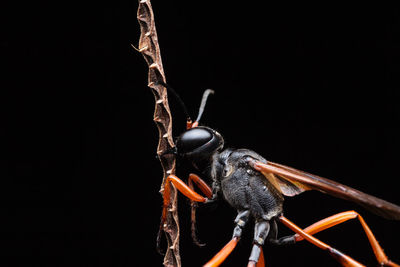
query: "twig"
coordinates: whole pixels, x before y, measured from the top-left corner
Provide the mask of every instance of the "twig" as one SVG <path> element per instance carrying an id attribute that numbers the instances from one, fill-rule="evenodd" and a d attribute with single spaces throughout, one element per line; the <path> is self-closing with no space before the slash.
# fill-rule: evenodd
<path id="1" fill-rule="evenodd" d="M 155 98 L 155 105 L 154 120 L 159 132 L 159 141 L 157 149 L 157 153 L 159 156 L 163 171 L 163 178 L 160 192 L 163 193 L 165 181 L 168 175 L 175 173 L 175 156 L 171 154 L 166 154 L 161 157 L 162 153 L 173 147 L 174 143 L 172 137 L 172 119 L 169 107 L 166 88 L 160 84 L 166 84 L 165 75 L 163 69 L 154 18 L 154 16 L 150 0 L 139 0 L 137 16 L 140 25 L 141 33 L 139 43 L 137 50 L 143 55 L 149 67 L 148 78 L 148 86 L 151 88 Z M 177 191 L 172 187 L 171 194 L 171 205 L 167 215 L 166 222 L 162 227 L 165 233 L 168 244 L 167 250 L 164 259 L 164 266 L 176 266 L 180 267 L 181 263 L 179 251 L 179 224 L 177 210 Z"/>

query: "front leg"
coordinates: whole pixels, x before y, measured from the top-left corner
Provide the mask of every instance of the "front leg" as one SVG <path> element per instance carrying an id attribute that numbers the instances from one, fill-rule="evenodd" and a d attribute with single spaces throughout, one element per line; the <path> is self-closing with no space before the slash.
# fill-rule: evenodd
<path id="1" fill-rule="evenodd" d="M 207 196 L 207 200 L 202 203 L 211 203 L 215 201 L 217 196 L 217 195 L 214 191 L 214 185 L 213 183 L 213 188 L 210 188 L 198 175 L 191 173 L 189 176 L 188 180 L 188 184 L 191 189 L 194 190 L 194 184 L 196 184 L 203 193 Z M 205 244 L 200 242 L 200 241 L 197 236 L 196 217 L 196 210 L 198 206 L 197 202 L 192 200 L 191 201 L 191 234 L 193 241 L 197 246 L 201 247 L 205 246 Z"/>
<path id="2" fill-rule="evenodd" d="M 208 198 L 200 195 L 193 190 L 193 185 L 191 186 L 186 185 L 181 179 L 174 175 L 169 175 L 166 180 L 164 185 L 163 198 L 163 209 L 161 218 L 160 227 L 157 236 L 157 249 L 161 254 L 160 245 L 161 233 L 164 227 L 164 224 L 166 220 L 167 215 L 167 211 L 169 207 L 170 203 L 170 198 L 171 188 L 172 184 L 175 188 L 192 201 L 199 202 L 203 202 L 201 203 L 207 202 Z M 207 186 L 205 182 L 195 175 L 191 174 L 189 177 L 190 184 L 193 181 L 197 185 L 198 185 L 202 192 L 206 194 L 207 196 L 211 196 L 211 189 Z"/>
<path id="3" fill-rule="evenodd" d="M 163 206 L 162 223 L 164 222 L 166 217 L 167 209 L 169 207 L 170 201 L 170 187 L 172 183 L 178 191 L 179 191 L 188 198 L 193 201 L 200 202 L 206 202 L 207 198 L 200 195 L 192 189 L 176 176 L 174 175 L 169 175 L 166 180 L 164 187 L 163 198 L 164 198 L 163 202 L 164 202 Z"/>

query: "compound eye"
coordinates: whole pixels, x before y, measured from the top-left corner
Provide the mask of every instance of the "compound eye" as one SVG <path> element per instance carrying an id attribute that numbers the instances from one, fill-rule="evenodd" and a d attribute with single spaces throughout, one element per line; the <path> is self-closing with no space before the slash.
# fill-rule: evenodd
<path id="1" fill-rule="evenodd" d="M 202 146 L 208 142 L 213 138 L 213 136 L 211 132 L 205 129 L 201 128 L 192 128 L 181 135 L 177 141 L 177 146 L 180 153 L 186 153 L 191 152 L 196 149 Z"/>

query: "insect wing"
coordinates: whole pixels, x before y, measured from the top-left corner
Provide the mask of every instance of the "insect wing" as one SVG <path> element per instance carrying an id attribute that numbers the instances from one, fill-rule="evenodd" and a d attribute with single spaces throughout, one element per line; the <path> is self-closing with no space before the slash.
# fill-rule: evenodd
<path id="1" fill-rule="evenodd" d="M 286 178 L 271 172 L 262 172 L 262 173 L 277 190 L 282 194 L 286 196 L 294 196 L 299 194 L 307 190 L 310 190 L 311 188 L 304 186 L 304 185 L 292 180 L 286 179 Z"/>
<path id="2" fill-rule="evenodd" d="M 254 161 L 254 168 L 262 173 L 267 179 L 271 181 L 271 177 L 275 177 L 279 182 L 272 181 L 272 184 L 280 190 L 284 195 L 291 196 L 290 194 L 285 194 L 286 187 L 285 183 L 281 182 L 285 180 L 290 183 L 291 187 L 295 186 L 298 190 L 295 195 L 304 191 L 312 189 L 340 198 L 357 203 L 378 215 L 379 215 L 387 219 L 391 219 L 400 220 L 400 207 L 396 205 L 347 186 L 326 178 L 301 171 L 287 166 L 272 162 L 264 163 L 258 161 Z"/>

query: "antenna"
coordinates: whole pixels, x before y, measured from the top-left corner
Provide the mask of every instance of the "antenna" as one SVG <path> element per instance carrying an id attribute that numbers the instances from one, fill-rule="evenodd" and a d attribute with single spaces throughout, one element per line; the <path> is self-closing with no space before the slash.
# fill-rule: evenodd
<path id="1" fill-rule="evenodd" d="M 187 118 L 187 121 L 192 121 L 188 111 L 183 101 L 178 94 L 172 87 L 165 83 L 161 81 L 158 82 L 158 83 L 165 87 L 173 94 L 180 104 Z"/>
<path id="2" fill-rule="evenodd" d="M 199 110 L 198 115 L 195 121 L 198 122 L 199 122 L 204 111 L 205 106 L 209 95 L 212 94 L 214 94 L 214 90 L 210 89 L 208 89 L 204 91 L 201 102 Z"/>
<path id="3" fill-rule="evenodd" d="M 193 128 L 198 126 L 198 123 L 204 111 L 205 107 L 208 97 L 210 94 L 214 94 L 214 91 L 211 89 L 206 89 L 203 94 L 198 114 L 197 119 L 193 122 L 186 107 L 184 103 L 176 91 L 170 86 L 164 82 L 162 81 L 158 81 L 158 85 L 159 84 L 167 88 L 167 90 L 173 94 L 180 104 L 187 118 L 187 129 Z"/>

